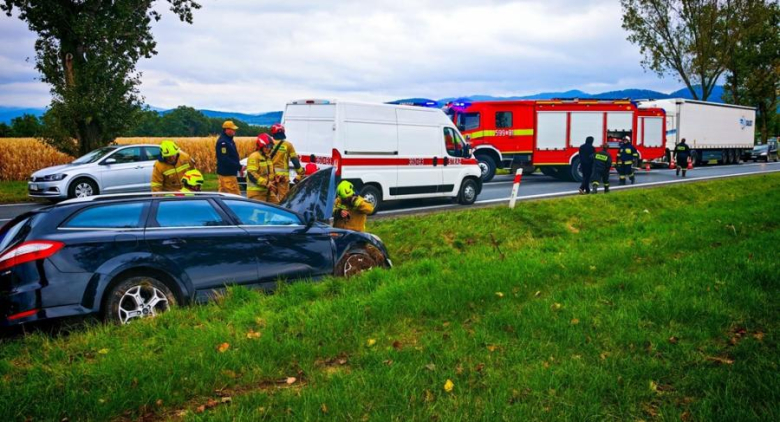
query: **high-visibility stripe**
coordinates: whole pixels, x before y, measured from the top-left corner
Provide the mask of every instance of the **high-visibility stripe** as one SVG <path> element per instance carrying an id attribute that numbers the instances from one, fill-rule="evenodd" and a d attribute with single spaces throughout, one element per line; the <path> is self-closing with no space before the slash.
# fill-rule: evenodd
<path id="1" fill-rule="evenodd" d="M 151 186 L 155 187 L 158 186 L 163 186 L 163 184 L 162 183 L 152 182 L 151 181 Z"/>
<path id="2" fill-rule="evenodd" d="M 176 169 L 177 172 L 181 172 L 189 168 L 191 166 L 187 163 L 177 168 Z"/>
<path id="3" fill-rule="evenodd" d="M 259 167 L 255 166 L 247 166 L 247 171 L 254 171 L 258 170 Z"/>
<path id="4" fill-rule="evenodd" d="M 168 170 L 162 173 L 164 174 L 162 175 L 169 176 L 173 174 L 176 173 L 176 169 L 173 168 Z"/>
<path id="5" fill-rule="evenodd" d="M 500 136 L 530 136 L 534 134 L 534 129 L 499 129 L 497 130 L 488 130 L 476 131 L 467 135 L 472 139 L 476 139 L 484 137 L 491 137 L 496 136 L 497 132 L 502 134 Z"/>

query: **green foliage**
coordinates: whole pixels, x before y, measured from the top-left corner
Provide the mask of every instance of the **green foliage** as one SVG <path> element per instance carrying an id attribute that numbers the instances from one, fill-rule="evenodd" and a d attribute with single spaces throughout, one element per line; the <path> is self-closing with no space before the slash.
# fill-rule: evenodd
<path id="1" fill-rule="evenodd" d="M 268 132 L 268 127 L 255 126 L 234 118 L 209 118 L 199 111 L 187 106 L 180 106 L 175 109 L 162 115 L 152 110 L 145 110 L 141 112 L 135 126 L 125 136 L 143 137 L 141 136 L 158 137 L 170 136 L 175 137 L 198 137 L 215 135 L 222 132 L 222 125 L 225 120 L 232 120 L 239 128 L 236 136 L 255 136 L 260 133 Z"/>
<path id="2" fill-rule="evenodd" d="M 25 114 L 11 120 L 10 132 L 9 137 L 17 137 L 21 138 L 28 137 L 37 137 L 41 135 L 42 128 L 38 118 L 31 114 Z"/>
<path id="3" fill-rule="evenodd" d="M 135 66 L 139 58 L 149 58 L 155 54 L 156 43 L 151 32 L 151 22 L 160 20 L 161 14 L 154 9 L 154 0 L 77 1 L 73 0 L 55 1 L 2 0 L 0 7 L 9 17 L 16 9 L 19 18 L 27 23 L 30 29 L 38 34 L 36 45 L 36 67 L 41 75 L 41 80 L 51 86 L 52 102 L 50 106 L 51 119 L 55 120 L 57 128 L 78 141 L 79 152 L 83 154 L 111 141 L 129 127 L 140 107 L 141 99 L 137 88 L 140 82 Z M 173 13 L 183 21 L 192 23 L 192 11 L 201 7 L 192 0 L 167 0 Z"/>
<path id="4" fill-rule="evenodd" d="M 474 209 L 370 222 L 369 229 L 384 240 L 396 266 L 391 270 L 375 270 L 354 279 L 283 285 L 273 296 L 237 287 L 209 305 L 188 307 L 124 327 L 89 324 L 61 337 L 36 332 L 0 343 L 0 394 L 14 400 L 0 400 L 0 412 L 8 420 L 92 420 L 181 418 L 187 420 L 617 420 L 776 420 L 778 413 L 780 338 L 777 244 L 779 226 L 773 209 L 780 199 L 780 176 L 775 174 L 602 195 L 523 203 L 517 208 Z M 451 393 L 442 388 L 452 379 Z"/>
<path id="5" fill-rule="evenodd" d="M 780 123 L 778 116 L 778 92 L 780 92 L 780 5 L 774 1 L 755 0 L 749 1 L 744 13 L 739 15 L 736 23 L 741 29 L 741 41 L 736 46 L 726 63 L 728 70 L 725 87 L 724 99 L 731 103 L 757 107 L 757 127 L 761 142 L 766 143 L 769 137 L 780 134 L 778 130 Z"/>
<path id="6" fill-rule="evenodd" d="M 0 138 L 5 137 L 11 137 L 12 131 L 12 130 L 11 126 L 10 126 L 4 122 L 0 122 Z"/>

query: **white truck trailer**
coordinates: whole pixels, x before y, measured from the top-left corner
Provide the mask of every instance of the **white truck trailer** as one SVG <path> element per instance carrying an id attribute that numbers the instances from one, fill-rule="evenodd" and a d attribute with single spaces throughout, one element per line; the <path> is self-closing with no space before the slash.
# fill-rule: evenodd
<path id="1" fill-rule="evenodd" d="M 691 155 L 695 165 L 710 163 L 732 164 L 739 162 L 742 152 L 753 148 L 755 136 L 755 108 L 726 104 L 675 98 L 677 99 L 647 100 L 639 101 L 639 108 L 663 108 L 666 113 L 666 153 L 663 161 L 669 163 L 670 152 L 683 137 L 691 149 Z"/>

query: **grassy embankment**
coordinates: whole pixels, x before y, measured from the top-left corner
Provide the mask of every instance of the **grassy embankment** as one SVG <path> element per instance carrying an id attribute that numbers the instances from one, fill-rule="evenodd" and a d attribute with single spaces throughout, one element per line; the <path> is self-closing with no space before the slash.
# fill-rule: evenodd
<path id="1" fill-rule="evenodd" d="M 397 267 L 388 271 L 373 271 L 356 279 L 292 284 L 272 296 L 237 288 L 217 303 L 183 309 L 125 327 L 94 325 L 59 338 L 38 333 L 0 343 L 0 414 L 2 419 L 77 420 L 122 418 L 244 420 L 502 420 L 780 420 L 779 336 L 780 287 L 778 269 L 780 174 L 592 196 L 523 203 L 517 209 L 493 208 L 372 222 L 369 228 L 387 243 Z"/>

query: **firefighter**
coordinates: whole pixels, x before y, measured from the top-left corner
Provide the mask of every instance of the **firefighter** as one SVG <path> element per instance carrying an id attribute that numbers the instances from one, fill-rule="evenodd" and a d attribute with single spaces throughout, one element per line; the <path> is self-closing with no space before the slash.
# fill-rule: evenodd
<path id="1" fill-rule="evenodd" d="M 609 153 L 607 144 L 604 144 L 599 151 L 598 150 L 594 156 L 593 165 L 593 170 L 591 178 L 592 189 L 591 193 L 596 195 L 600 182 L 604 182 L 604 192 L 609 194 L 609 172 L 612 165 L 612 159 Z"/>
<path id="2" fill-rule="evenodd" d="M 225 121 L 222 126 L 223 131 L 217 140 L 216 145 L 217 172 L 219 185 L 218 192 L 230 193 L 238 195 L 241 194 L 237 179 L 237 174 L 241 169 L 240 161 L 236 145 L 233 139 L 238 128 L 232 121 Z"/>
<path id="3" fill-rule="evenodd" d="M 686 173 L 688 161 L 690 157 L 690 148 L 686 143 L 686 139 L 682 138 L 679 144 L 676 145 L 674 150 L 676 165 L 676 176 L 680 176 L 680 172 L 682 169 L 682 178 L 686 177 Z"/>
<path id="4" fill-rule="evenodd" d="M 181 179 L 182 188 L 180 190 L 180 196 L 192 196 L 194 192 L 200 192 L 203 184 L 204 184 L 204 178 L 200 171 L 196 169 L 188 170 Z"/>
<path id="5" fill-rule="evenodd" d="M 299 181 L 303 176 L 305 172 L 301 165 L 297 154 L 292 144 L 286 140 L 285 129 L 283 125 L 279 124 L 274 124 L 271 129 L 271 135 L 276 142 L 271 152 L 270 157 L 274 164 L 275 171 L 278 177 L 279 182 L 277 186 L 278 190 L 277 195 L 280 201 L 286 196 L 290 186 L 289 173 L 289 163 L 292 162 L 297 174 L 296 181 Z"/>
<path id="6" fill-rule="evenodd" d="M 183 151 L 171 140 L 166 140 L 161 142 L 160 147 L 160 155 L 154 165 L 151 180 L 151 192 L 174 192 L 182 188 L 181 181 L 184 174 L 193 167 L 195 163 L 187 153 Z"/>
<path id="7" fill-rule="evenodd" d="M 317 164 L 316 163 L 316 156 L 313 154 L 311 154 L 309 160 L 309 161 L 305 167 L 305 173 L 304 177 L 306 177 L 317 172 L 319 168 Z"/>
<path id="8" fill-rule="evenodd" d="M 635 159 L 638 159 L 638 152 L 631 142 L 630 138 L 627 136 L 622 139 L 619 151 L 617 155 L 617 168 L 619 176 L 619 185 L 626 185 L 626 178 L 630 178 L 631 184 L 635 184 L 634 163 Z"/>
<path id="9" fill-rule="evenodd" d="M 333 216 L 334 218 L 334 227 L 362 232 L 364 232 L 367 216 L 373 212 L 374 208 L 369 202 L 355 193 L 353 185 L 348 181 L 341 181 L 337 188 L 337 197 L 334 204 Z"/>
<path id="10" fill-rule="evenodd" d="M 579 189 L 579 194 L 586 194 L 590 193 L 590 180 L 593 169 L 593 157 L 596 151 L 593 146 L 594 138 L 591 136 L 587 136 L 584 144 L 579 147 L 580 166 L 582 175 L 582 182 Z"/>
<path id="11" fill-rule="evenodd" d="M 280 202 L 277 195 L 278 189 L 278 177 L 275 173 L 274 164 L 270 157 L 271 150 L 274 145 L 273 141 L 268 134 L 263 133 L 258 136 L 256 142 L 256 151 L 251 154 L 248 158 L 247 165 L 247 198 L 257 200 L 276 204 Z"/>

